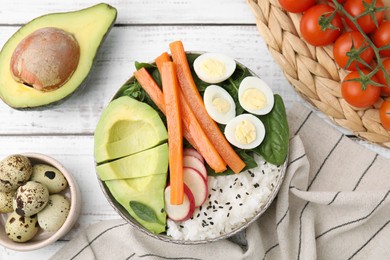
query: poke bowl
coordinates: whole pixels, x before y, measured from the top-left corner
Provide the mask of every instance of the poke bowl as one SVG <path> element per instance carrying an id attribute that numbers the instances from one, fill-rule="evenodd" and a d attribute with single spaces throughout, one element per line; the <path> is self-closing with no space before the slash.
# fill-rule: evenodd
<path id="1" fill-rule="evenodd" d="M 218 83 L 232 98 L 234 104 L 230 103 L 229 108 L 236 112 L 228 119 L 218 118 L 207 103 L 207 91 L 212 93 L 214 102 L 217 97 L 225 98 L 225 94 L 215 93 L 209 79 L 205 79 L 197 74 L 195 64 L 211 53 L 199 52 L 185 52 L 183 46 L 181 51 L 200 96 L 204 102 L 204 109 L 212 119 L 231 149 L 244 164 L 238 169 L 223 157 L 225 169 L 216 171 L 216 157 L 223 158 L 218 153 L 214 156 L 212 152 L 203 150 L 202 135 L 207 140 L 215 138 L 209 135 L 211 130 L 202 128 L 202 119 L 196 118 L 195 114 L 188 104 L 194 101 L 185 101 L 185 94 L 180 89 L 177 93 L 182 107 L 178 110 L 172 109 L 168 102 L 161 102 L 170 90 L 163 91 L 167 83 L 166 70 L 176 72 L 172 78 L 179 77 L 179 62 L 175 65 L 167 64 L 172 57 L 176 64 L 174 50 L 171 55 L 164 53 L 151 63 L 136 63 L 137 72 L 119 89 L 103 112 L 95 130 L 95 139 L 94 152 L 98 182 L 108 201 L 121 217 L 138 230 L 156 239 L 177 244 L 201 244 L 231 237 L 246 228 L 260 217 L 268 208 L 276 196 L 283 181 L 287 166 L 288 154 L 288 127 L 284 104 L 281 97 L 271 92 L 272 98 L 266 97 L 267 102 L 273 103 L 265 114 L 252 114 L 244 103 L 239 101 L 239 87 L 245 78 L 258 78 L 251 70 L 233 59 L 234 65 L 233 72 Z M 253 121 L 254 129 L 243 128 L 241 132 L 248 138 L 247 132 L 254 133 L 248 142 L 235 143 L 234 138 L 239 139 L 238 124 L 231 126 L 237 117 L 252 121 L 252 116 L 261 121 L 260 125 Z M 177 135 L 170 116 L 172 111 L 181 111 L 183 142 L 177 157 L 177 144 L 172 141 Z M 175 183 L 178 179 L 173 165 L 181 166 L 183 177 L 182 201 L 178 203 L 172 202 L 177 196 Z M 147 88 L 147 83 L 157 87 L 154 92 Z M 182 82 L 178 81 L 171 84 L 179 86 Z M 255 87 L 257 81 L 251 82 L 250 86 Z M 173 42 L 177 44 L 182 46 L 182 42 Z M 208 142 L 214 146 L 214 140 Z M 260 80 L 260 85 L 267 84 Z M 233 128 L 233 134 L 229 133 Z"/>

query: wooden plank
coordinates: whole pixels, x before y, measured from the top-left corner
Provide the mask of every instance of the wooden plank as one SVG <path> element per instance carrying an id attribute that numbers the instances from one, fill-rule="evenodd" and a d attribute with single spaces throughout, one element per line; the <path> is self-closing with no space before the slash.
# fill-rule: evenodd
<path id="1" fill-rule="evenodd" d="M 216 24 L 227 23 L 250 24 L 255 24 L 255 18 L 249 7 L 245 1 L 229 0 L 194 0 L 190 1 L 186 0 L 119 0 L 108 0 L 103 2 L 107 2 L 118 10 L 117 24 L 122 24 Z M 20 0 L 7 0 L 2 2 L 2 8 L 0 18 L 0 24 L 23 24 L 37 17 L 48 13 L 65 12 L 86 8 L 99 2 L 91 0 L 78 1 L 74 0 L 56 2 L 51 0 L 30 1 Z"/>
<path id="2" fill-rule="evenodd" d="M 0 101 L 0 135 L 51 134 L 92 134 L 102 111 L 116 91 L 134 73 L 134 61 L 149 61 L 158 56 L 161 52 L 169 50 L 168 46 L 169 42 L 179 39 L 183 41 L 187 50 L 200 50 L 226 53 L 247 66 L 266 81 L 276 93 L 280 93 L 285 100 L 287 108 L 295 101 L 300 100 L 284 77 L 280 69 L 273 60 L 255 26 L 134 26 L 128 27 L 114 27 L 103 46 L 96 60 L 96 64 L 85 87 L 80 91 L 62 104 L 42 111 L 20 111 L 12 109 Z M 18 27 L 0 27 L 2 34 L 0 34 L 0 47 L 16 31 Z"/>

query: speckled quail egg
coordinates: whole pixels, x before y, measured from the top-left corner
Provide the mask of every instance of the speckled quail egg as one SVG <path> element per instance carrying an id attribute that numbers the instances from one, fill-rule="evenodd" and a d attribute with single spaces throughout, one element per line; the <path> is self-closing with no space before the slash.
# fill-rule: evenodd
<path id="1" fill-rule="evenodd" d="M 18 215 L 15 211 L 9 215 L 9 216 L 5 224 L 5 231 L 8 237 L 12 240 L 16 242 L 25 242 L 33 238 L 37 233 L 39 229 L 39 226 L 37 221 L 37 217 L 38 216 L 34 215 L 30 217 L 22 216 Z"/>
<path id="2" fill-rule="evenodd" d="M 0 192 L 0 213 L 9 213 L 13 211 L 13 202 L 12 204 L 14 193 L 15 195 L 15 191 L 11 191 L 11 192 L 4 193 L 6 192 Z"/>
<path id="3" fill-rule="evenodd" d="M 43 164 L 37 164 L 33 166 L 33 172 L 31 178 L 32 181 L 35 181 L 45 185 L 48 189 L 50 194 L 56 193 L 60 192 L 66 188 L 68 184 L 66 179 L 62 173 L 57 169 L 51 166 Z"/>
<path id="4" fill-rule="evenodd" d="M 204 53 L 195 59 L 193 66 L 194 66 L 194 70 L 197 76 L 204 82 L 212 84 L 219 83 L 229 78 L 234 72 L 236 68 L 236 63 L 233 59 L 228 56 L 224 54 L 218 53 Z"/>
<path id="5" fill-rule="evenodd" d="M 13 207 L 16 213 L 22 216 L 30 216 L 36 214 L 44 208 L 48 202 L 49 198 L 49 192 L 45 185 L 34 181 L 30 181 L 25 184 L 19 187 L 16 192 L 13 201 Z"/>
<path id="6" fill-rule="evenodd" d="M 26 157 L 22 155 L 10 155 L 2 160 L 0 163 L 0 192 L 9 192 L 17 189 L 21 185 L 22 185 L 28 181 L 32 173 L 32 168 L 30 160 Z"/>
<path id="7" fill-rule="evenodd" d="M 64 223 L 69 213 L 70 207 L 70 203 L 68 199 L 63 196 L 58 194 L 53 194 L 55 195 L 50 195 L 48 204 L 42 211 L 37 214 L 39 226 L 44 230 L 48 232 L 54 232 L 60 229 Z"/>
<path id="8" fill-rule="evenodd" d="M 242 114 L 232 119 L 226 126 L 224 133 L 228 141 L 233 145 L 239 148 L 244 149 L 252 149 L 260 145 L 263 140 L 265 136 L 265 129 L 264 125 L 260 120 L 260 119 L 253 115 L 249 114 Z"/>
<path id="9" fill-rule="evenodd" d="M 272 110 L 274 103 L 274 99 L 273 92 L 271 89 L 264 81 L 257 77 L 251 76 L 244 78 L 240 84 L 239 88 L 238 97 L 240 105 L 247 111 L 253 114 L 260 115 L 264 115 L 268 113 Z"/>
<path id="10" fill-rule="evenodd" d="M 203 96 L 204 104 L 207 111 L 211 118 L 218 123 L 223 124 L 227 124 L 231 119 L 235 117 L 236 113 L 236 107 L 233 99 L 227 91 L 221 87 L 216 85 L 211 85 L 206 88 Z"/>

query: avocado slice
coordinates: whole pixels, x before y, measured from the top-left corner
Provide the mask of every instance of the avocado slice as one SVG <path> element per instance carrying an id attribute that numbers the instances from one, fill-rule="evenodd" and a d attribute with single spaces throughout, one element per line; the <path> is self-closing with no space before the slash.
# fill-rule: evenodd
<path id="1" fill-rule="evenodd" d="M 158 174 L 166 173 L 168 170 L 168 145 L 169 144 L 165 143 L 161 145 L 117 160 L 97 166 L 97 172 L 99 176 L 102 181 L 120 179 L 125 179 L 141 177 Z"/>
<path id="2" fill-rule="evenodd" d="M 6 43 L 3 47 L 0 53 L 0 98 L 11 107 L 18 109 L 32 108 L 45 106 L 49 104 L 53 104 L 63 100 L 80 87 L 86 78 L 90 71 L 99 48 L 116 20 L 117 13 L 116 9 L 106 4 L 102 3 L 91 7 L 77 11 L 71 12 L 48 14 L 37 18 L 31 21 L 19 29 Z M 80 54 L 77 67 L 67 81 L 59 88 L 52 91 L 46 92 L 41 91 L 19 82 L 14 79 L 11 72 L 10 67 L 11 58 L 15 49 L 24 38 L 36 31 L 46 27 L 51 27 L 58 28 L 70 34 L 77 40 L 80 50 Z"/>
<path id="3" fill-rule="evenodd" d="M 164 197 L 164 190 L 166 182 L 167 173 L 162 173 L 164 174 L 151 175 L 144 177 L 120 180 L 112 180 L 104 182 L 117 202 L 122 205 L 129 214 L 139 223 L 151 232 L 158 234 L 165 231 L 166 227 L 166 217 Z M 149 211 L 145 210 L 143 214 L 136 213 L 130 205 L 130 201 L 135 201 L 144 205 L 149 209 L 152 209 L 153 214 L 157 218 L 153 221 L 150 220 L 153 219 Z"/>
<path id="4" fill-rule="evenodd" d="M 98 164 L 130 155 L 146 150 L 161 144 L 167 141 L 167 130 L 157 112 L 147 104 L 136 100 L 126 96 L 124 96 L 112 101 L 104 110 L 96 127 L 94 137 L 94 152 L 95 160 Z"/>

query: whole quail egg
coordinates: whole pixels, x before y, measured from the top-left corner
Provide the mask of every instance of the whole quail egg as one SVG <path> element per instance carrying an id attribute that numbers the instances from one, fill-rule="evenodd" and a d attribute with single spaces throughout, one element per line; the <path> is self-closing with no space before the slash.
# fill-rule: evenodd
<path id="1" fill-rule="evenodd" d="M 212 119 L 218 123 L 223 124 L 227 124 L 231 119 L 235 117 L 236 113 L 236 107 L 233 99 L 229 93 L 223 88 L 219 86 L 215 85 L 211 85 L 206 88 L 203 97 L 204 103 L 206 110 Z"/>
<path id="2" fill-rule="evenodd" d="M 12 212 L 9 216 L 5 224 L 5 230 L 8 237 L 12 240 L 16 242 L 25 242 L 33 238 L 37 233 L 39 229 L 38 221 L 37 220 L 37 216 L 35 215 L 29 217 L 25 216 L 19 216 L 16 212 Z"/>
<path id="3" fill-rule="evenodd" d="M 239 148 L 244 149 L 252 149 L 260 145 L 263 140 L 265 136 L 265 129 L 264 125 L 260 120 L 260 119 L 253 115 L 249 114 L 242 114 L 232 119 L 226 126 L 224 133 L 228 141 L 233 145 Z"/>
<path id="4" fill-rule="evenodd" d="M 70 207 L 70 203 L 67 198 L 63 196 L 58 194 L 53 194 L 55 195 L 50 195 L 48 204 L 42 211 L 37 214 L 39 226 L 44 230 L 48 232 L 54 232 L 60 229 L 64 223 L 69 213 Z"/>
<path id="5" fill-rule="evenodd" d="M 11 192 L 4 193 L 6 192 L 0 192 L 0 213 L 9 213 L 13 211 L 13 202 L 12 204 L 13 198 L 15 191 L 11 191 Z"/>
<path id="6" fill-rule="evenodd" d="M 0 192 L 9 192 L 17 189 L 21 185 L 22 185 L 28 181 L 32 173 L 32 168 L 30 160 L 26 157 L 22 155 L 11 155 L 0 161 Z"/>
<path id="7" fill-rule="evenodd" d="M 233 59 L 228 56 L 224 54 L 218 53 L 204 53 L 195 59 L 193 66 L 194 66 L 194 70 L 197 76 L 204 82 L 212 84 L 219 83 L 229 78 L 234 72 L 236 68 L 236 63 Z"/>
<path id="8" fill-rule="evenodd" d="M 16 213 L 22 216 L 30 216 L 36 214 L 44 208 L 48 202 L 49 196 L 49 192 L 45 185 L 34 181 L 30 181 L 25 184 L 19 187 L 16 192 L 13 201 L 13 207 Z"/>
<path id="9" fill-rule="evenodd" d="M 68 184 L 66 179 L 62 173 L 57 169 L 51 166 L 43 164 L 37 164 L 33 166 L 33 172 L 31 178 L 32 181 L 35 181 L 45 185 L 49 191 L 50 194 L 56 193 L 60 192 L 66 188 Z"/>
<path id="10" fill-rule="evenodd" d="M 264 115 L 268 113 L 272 110 L 274 103 L 274 99 L 273 92 L 271 89 L 264 81 L 257 77 L 250 76 L 245 78 L 244 78 L 240 84 L 239 88 L 238 95 L 239 102 L 242 107 L 243 108 L 250 113 L 258 115 Z"/>

